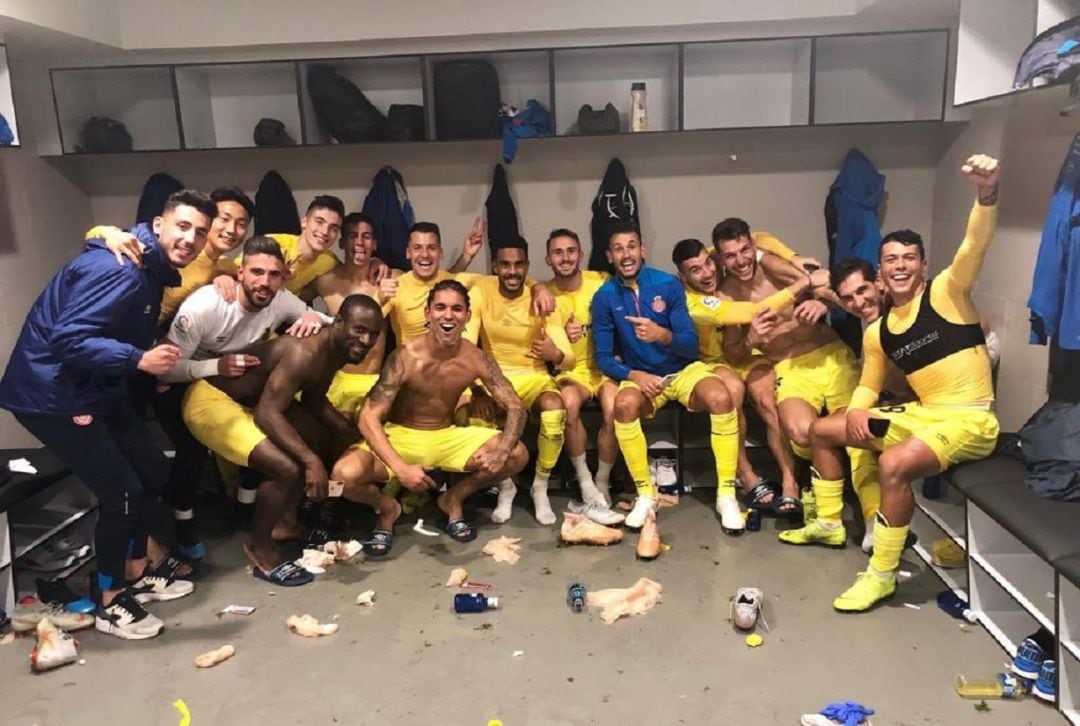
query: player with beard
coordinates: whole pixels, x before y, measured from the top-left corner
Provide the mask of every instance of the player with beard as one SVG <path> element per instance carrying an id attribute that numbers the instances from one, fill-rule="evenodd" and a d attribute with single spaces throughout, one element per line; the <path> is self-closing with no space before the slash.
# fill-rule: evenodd
<path id="1" fill-rule="evenodd" d="M 216 376 L 195 382 L 188 390 L 183 403 L 184 418 L 195 437 L 219 455 L 239 466 L 249 467 L 267 478 L 260 485 L 246 551 L 256 577 L 281 586 L 298 586 L 310 582 L 313 576 L 284 558 L 273 543 L 272 530 L 286 512 L 294 510 L 302 493 L 319 502 L 328 495 L 328 478 L 324 461 L 331 461 L 358 439 L 356 427 L 332 406 L 325 396 L 335 373 L 346 363 L 359 363 L 366 357 L 384 326 L 379 304 L 365 295 L 347 296 L 330 326 L 307 338 L 284 336 L 252 345 L 236 354 L 257 359 L 259 363 L 235 377 Z"/>
<path id="2" fill-rule="evenodd" d="M 833 602 L 835 610 L 860 613 L 895 594 L 897 571 L 914 509 L 913 480 L 935 475 L 949 466 L 990 455 L 996 444 L 1000 424 L 991 408 L 994 397 L 990 361 L 978 312 L 970 296 L 995 228 L 1000 168 L 997 160 L 982 154 L 968 158 L 961 170 L 975 185 L 977 195 L 964 237 L 951 264 L 937 277 L 929 280 L 922 237 L 908 229 L 885 235 L 880 251 L 880 278 L 889 298 L 879 318 L 866 329 L 863 340 L 864 360 L 862 375 L 843 422 L 826 418 L 813 425 L 814 462 L 822 478 L 840 479 L 839 447 L 856 445 L 880 452 L 882 502 L 873 529 L 873 550 L 867 570 L 857 576 L 856 582 Z M 918 401 L 875 408 L 882 389 L 889 359 L 902 370 Z"/>

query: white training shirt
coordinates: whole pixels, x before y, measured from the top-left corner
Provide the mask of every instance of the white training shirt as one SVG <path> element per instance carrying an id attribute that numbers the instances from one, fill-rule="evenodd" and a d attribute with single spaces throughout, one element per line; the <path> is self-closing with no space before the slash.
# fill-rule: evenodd
<path id="1" fill-rule="evenodd" d="M 306 313 L 314 311 L 299 298 L 284 288 L 280 290 L 266 307 L 255 311 L 246 311 L 239 302 L 239 282 L 237 288 L 237 299 L 230 303 L 225 301 L 213 285 L 207 285 L 197 290 L 182 303 L 171 325 L 167 339 L 181 349 L 181 359 L 171 372 L 159 376 L 160 380 L 167 382 L 187 382 L 216 375 L 218 359 L 221 355 L 241 350 L 265 338 L 283 324 L 292 323 Z M 333 319 L 320 314 L 327 325 Z"/>

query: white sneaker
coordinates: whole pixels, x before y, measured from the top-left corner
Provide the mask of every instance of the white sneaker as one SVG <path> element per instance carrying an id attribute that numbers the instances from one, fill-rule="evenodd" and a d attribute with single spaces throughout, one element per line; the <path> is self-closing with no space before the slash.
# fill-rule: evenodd
<path id="1" fill-rule="evenodd" d="M 763 593 L 759 588 L 739 588 L 731 602 L 729 614 L 729 618 L 735 627 L 746 632 L 754 629 L 760 617 L 765 629 L 769 629 L 762 613 Z"/>
<path id="2" fill-rule="evenodd" d="M 673 487 L 677 485 L 678 481 L 677 463 L 675 459 L 670 457 L 659 457 L 655 460 L 656 468 L 654 481 L 657 487 Z"/>
<path id="3" fill-rule="evenodd" d="M 745 521 L 736 496 L 726 496 L 717 498 L 715 508 L 720 517 L 722 530 L 728 535 L 737 536 L 741 535 L 745 530 Z"/>
<path id="4" fill-rule="evenodd" d="M 506 522 L 511 518 L 513 501 L 516 495 L 517 489 L 511 479 L 507 479 L 497 485 L 497 489 L 498 493 L 496 506 L 493 510 L 491 516 L 492 521 L 497 524 L 501 524 Z"/>
<path id="5" fill-rule="evenodd" d="M 32 606 L 19 606 L 11 615 L 11 626 L 13 631 L 20 634 L 34 631 L 42 620 L 47 618 L 58 628 L 70 632 L 92 627 L 94 623 L 94 617 L 89 614 L 67 612 L 61 606 L 48 605 L 40 603 Z"/>
<path id="6" fill-rule="evenodd" d="M 188 595 L 194 591 L 194 584 L 190 581 L 181 579 L 169 578 L 149 569 L 141 578 L 128 587 L 137 602 L 143 604 L 150 602 L 175 600 Z"/>
<path id="7" fill-rule="evenodd" d="M 131 592 L 125 590 L 118 594 L 109 605 L 98 611 L 95 622 L 96 629 L 104 633 L 114 635 L 123 639 L 137 640 L 155 637 L 164 629 L 163 621 L 146 611 Z"/>
<path id="8" fill-rule="evenodd" d="M 625 516 L 624 523 L 625 527 L 632 530 L 639 530 L 644 526 L 647 514 L 650 510 L 655 512 L 658 505 L 657 501 L 651 498 L 639 495 L 636 500 L 633 508 L 630 513 Z"/>
<path id="9" fill-rule="evenodd" d="M 586 502 L 570 501 L 567 506 L 567 510 L 575 514 L 583 515 L 592 521 L 606 526 L 610 526 L 623 523 L 626 518 L 623 514 L 614 511 L 607 507 L 595 502 Z"/>

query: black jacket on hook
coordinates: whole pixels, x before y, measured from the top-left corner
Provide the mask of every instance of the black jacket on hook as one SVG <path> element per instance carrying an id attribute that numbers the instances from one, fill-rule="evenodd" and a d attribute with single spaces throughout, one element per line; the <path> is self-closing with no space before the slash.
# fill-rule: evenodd
<path id="1" fill-rule="evenodd" d="M 301 231 L 300 226 L 300 215 L 292 191 L 281 175 L 274 171 L 269 171 L 264 176 L 258 187 L 255 197 L 256 212 L 254 221 L 255 225 L 254 232 L 257 236 L 277 233 L 299 235 Z"/>
<path id="2" fill-rule="evenodd" d="M 498 249 L 506 243 L 520 237 L 516 208 L 511 197 L 505 170 L 501 164 L 497 164 L 494 169 L 491 188 L 485 203 L 487 222 L 487 232 L 490 256 L 494 260 Z"/>
<path id="3" fill-rule="evenodd" d="M 615 271 L 606 256 L 609 229 L 612 222 L 618 220 L 630 220 L 640 229 L 638 205 L 635 188 L 630 184 L 625 168 L 620 160 L 616 158 L 610 161 L 592 206 L 591 234 L 592 248 L 588 265 L 589 269 L 611 273 Z"/>

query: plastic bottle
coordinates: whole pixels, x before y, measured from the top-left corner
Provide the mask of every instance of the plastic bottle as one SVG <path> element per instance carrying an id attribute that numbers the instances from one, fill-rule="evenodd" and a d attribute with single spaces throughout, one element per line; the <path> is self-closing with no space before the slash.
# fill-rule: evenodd
<path id="1" fill-rule="evenodd" d="M 643 132 L 648 130 L 647 103 L 647 95 L 645 82 L 633 82 L 631 90 L 632 103 L 631 110 L 631 132 Z"/>
<path id="2" fill-rule="evenodd" d="M 463 593 L 454 595 L 454 611 L 457 613 L 471 613 L 482 612 L 489 609 L 497 609 L 499 606 L 499 598 L 496 596 L 487 596 L 481 593 Z"/>
<path id="3" fill-rule="evenodd" d="M 587 590 L 579 577 L 575 574 L 568 588 L 567 595 L 567 601 L 568 605 L 573 612 L 578 613 L 585 611 Z"/>
<path id="4" fill-rule="evenodd" d="M 1027 692 L 1025 682 L 1013 674 L 1004 672 L 992 675 L 971 677 L 956 675 L 954 682 L 954 687 L 958 695 L 964 698 L 979 699 L 1015 699 L 1022 698 Z"/>
<path id="5" fill-rule="evenodd" d="M 947 613 L 955 619 L 963 619 L 969 622 L 976 622 L 976 615 L 968 608 L 968 604 L 951 590 L 942 590 L 937 597 L 937 603 L 940 609 Z"/>

